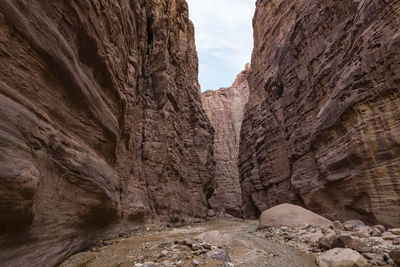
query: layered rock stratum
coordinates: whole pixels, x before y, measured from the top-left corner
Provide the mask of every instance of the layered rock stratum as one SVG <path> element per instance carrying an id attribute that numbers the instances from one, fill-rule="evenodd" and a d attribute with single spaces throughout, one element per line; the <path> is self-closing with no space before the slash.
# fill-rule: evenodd
<path id="1" fill-rule="evenodd" d="M 300 204 L 322 215 L 343 220 L 357 218 L 369 222 L 382 223 L 388 225 L 400 225 L 400 51 L 400 2 L 385 0 L 342 1 L 316 0 L 307 1 L 297 0 L 258 0 L 255 16 L 253 20 L 255 43 L 252 59 L 252 69 L 249 75 L 250 95 L 245 111 L 241 134 L 239 159 L 244 214 L 246 218 L 256 217 L 263 211 L 277 204 L 287 202 Z"/>
<path id="2" fill-rule="evenodd" d="M 242 197 L 239 179 L 238 160 L 240 132 L 243 116 L 243 110 L 248 98 L 249 91 L 247 77 L 250 70 L 250 66 L 248 63 L 245 70 L 238 74 L 231 87 L 223 88 L 215 91 L 209 90 L 202 93 L 202 98 L 203 106 L 210 121 L 215 130 L 214 145 L 214 155 L 216 163 L 215 168 L 215 191 L 209 201 L 210 207 L 216 210 L 222 210 L 231 215 L 238 217 L 242 217 L 241 205 L 242 207 Z"/>
<path id="3" fill-rule="evenodd" d="M 198 62 L 195 47 L 193 26 L 188 17 L 187 3 L 182 0 L 157 0 L 118 1 L 82 0 L 78 1 L 2 0 L 0 5 L 0 261 L 2 266 L 52 266 L 67 256 L 87 246 L 96 240 L 109 238 L 136 228 L 147 222 L 167 221 L 178 222 L 193 218 L 205 218 L 208 210 L 207 198 L 211 196 L 214 176 L 213 143 L 213 132 L 201 104 L 201 95 L 197 77 Z"/>

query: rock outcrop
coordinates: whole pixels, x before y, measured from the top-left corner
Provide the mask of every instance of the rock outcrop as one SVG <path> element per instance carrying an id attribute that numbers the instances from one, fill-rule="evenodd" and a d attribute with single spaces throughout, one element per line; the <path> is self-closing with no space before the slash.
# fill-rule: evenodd
<path id="1" fill-rule="evenodd" d="M 239 180 L 238 160 L 240 132 L 243 116 L 243 110 L 248 98 L 249 91 L 248 87 L 247 76 L 250 70 L 250 65 L 246 64 L 246 69 L 237 76 L 231 87 L 219 89 L 215 91 L 209 90 L 202 94 L 202 102 L 207 115 L 211 123 L 215 130 L 214 145 L 214 155 L 216 163 L 215 170 L 215 190 L 213 195 L 209 201 L 211 208 L 218 210 L 224 209 L 226 213 L 238 217 L 242 215 L 241 209 L 242 203 L 241 190 Z"/>
<path id="2" fill-rule="evenodd" d="M 342 1 L 258 0 L 254 21 L 255 45 L 252 58 L 252 69 L 249 75 L 250 95 L 245 111 L 241 134 L 239 166 L 245 218 L 256 217 L 263 211 L 277 204 L 287 202 L 300 204 L 322 215 L 343 220 L 357 218 L 370 223 L 380 223 L 388 225 L 400 225 L 400 66 L 400 2 L 385 0 Z"/>
<path id="3" fill-rule="evenodd" d="M 195 217 L 205 219 L 208 208 L 207 197 L 212 196 L 214 175 L 213 144 L 213 131 L 201 105 L 201 95 L 197 77 L 198 61 L 195 49 L 193 24 L 188 19 L 187 3 L 183 0 L 159 0 L 116 1 L 82 0 L 78 1 L 2 0 L 0 6 L 0 263 L 5 266 L 52 266 L 67 256 L 87 246 L 95 240 L 109 238 L 136 228 L 147 221 L 169 221 L 176 222 Z"/>

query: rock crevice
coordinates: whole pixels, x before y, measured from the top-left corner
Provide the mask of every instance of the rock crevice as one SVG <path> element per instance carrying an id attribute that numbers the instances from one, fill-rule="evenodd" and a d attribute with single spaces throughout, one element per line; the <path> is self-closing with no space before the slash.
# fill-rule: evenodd
<path id="1" fill-rule="evenodd" d="M 246 69 L 237 76 L 231 87 L 221 89 L 214 91 L 210 90 L 202 93 L 202 102 L 207 115 L 211 123 L 215 130 L 214 145 L 214 155 L 216 163 L 215 170 L 215 189 L 213 194 L 209 201 L 211 208 L 220 211 L 224 211 L 229 214 L 238 217 L 242 216 L 241 206 L 242 198 L 239 180 L 238 160 L 240 131 L 243 117 L 243 110 L 248 98 L 249 91 L 247 77 L 250 70 L 250 65 L 246 64 Z"/>

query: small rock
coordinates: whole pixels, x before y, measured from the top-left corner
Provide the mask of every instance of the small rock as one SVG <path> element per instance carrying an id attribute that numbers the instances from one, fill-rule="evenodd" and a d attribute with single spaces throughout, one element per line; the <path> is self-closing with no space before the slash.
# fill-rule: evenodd
<path id="1" fill-rule="evenodd" d="M 215 210 L 211 209 L 209 209 L 207 213 L 207 216 L 210 217 L 215 217 L 216 215 L 216 214 Z"/>
<path id="2" fill-rule="evenodd" d="M 385 232 L 385 227 L 382 225 L 376 225 L 372 227 L 378 229 L 381 233 Z"/>
<path id="3" fill-rule="evenodd" d="M 234 267 L 235 265 L 233 263 L 229 262 L 225 262 L 223 266 L 224 267 Z"/>
<path id="4" fill-rule="evenodd" d="M 143 256 L 139 256 L 136 260 L 137 263 L 143 263 L 144 261 L 144 257 Z"/>
<path id="5" fill-rule="evenodd" d="M 391 233 L 395 235 L 400 235 L 400 228 L 394 228 L 396 229 L 391 229 Z"/>
<path id="6" fill-rule="evenodd" d="M 347 224 L 345 226 L 344 224 L 344 229 L 347 231 L 353 231 L 355 227 L 353 226 L 355 225 Z"/>
<path id="7" fill-rule="evenodd" d="M 326 231 L 323 237 L 318 241 L 320 246 L 321 247 L 326 249 L 330 249 L 333 242 L 337 237 L 337 235 L 334 231 L 330 230 L 328 231 Z"/>
<path id="8" fill-rule="evenodd" d="M 368 262 L 361 254 L 356 251 L 349 248 L 336 248 L 331 250 L 330 250 L 320 256 L 316 258 L 317 264 L 321 267 L 338 267 L 336 266 L 345 267 L 363 267 L 367 266 Z"/>
<path id="9" fill-rule="evenodd" d="M 397 237 L 397 238 L 393 240 L 393 245 L 400 245 L 400 237 Z"/>
<path id="10" fill-rule="evenodd" d="M 197 243 L 193 243 L 192 246 L 191 245 L 193 251 L 197 251 L 203 248 L 202 247 L 201 245 Z"/>
<path id="11" fill-rule="evenodd" d="M 345 230 L 343 224 L 339 221 L 334 221 L 333 224 L 333 228 L 336 230 L 344 231 Z"/>
<path id="12" fill-rule="evenodd" d="M 352 231 L 356 228 L 360 226 L 365 226 L 365 225 L 362 221 L 358 220 L 349 220 L 351 221 L 347 221 L 343 223 L 343 225 L 346 231 Z"/>
<path id="13" fill-rule="evenodd" d="M 382 238 L 385 240 L 393 240 L 397 238 L 398 237 L 390 232 L 385 232 L 382 234 Z"/>
<path id="14" fill-rule="evenodd" d="M 189 247 L 193 247 L 192 246 L 194 242 L 194 240 L 190 238 L 185 238 L 183 242 L 183 244 Z"/>
<path id="15" fill-rule="evenodd" d="M 196 265 L 200 265 L 200 263 L 197 259 L 193 259 L 192 263 L 194 264 L 192 265 L 198 266 Z"/>
<path id="16" fill-rule="evenodd" d="M 364 253 L 362 254 L 367 260 L 371 260 L 375 258 L 375 255 L 371 253 Z"/>
<path id="17" fill-rule="evenodd" d="M 357 236 L 361 238 L 369 238 L 370 236 L 369 231 L 370 233 L 369 229 L 365 229 L 361 230 L 357 232 Z"/>
<path id="18" fill-rule="evenodd" d="M 168 251 L 164 250 L 162 252 L 161 250 L 161 255 L 162 257 L 166 257 L 168 255 Z"/>
<path id="19" fill-rule="evenodd" d="M 209 250 L 211 249 L 211 245 L 207 243 L 205 243 L 204 245 L 203 243 L 203 248 Z"/>
<path id="20" fill-rule="evenodd" d="M 210 258 L 222 261 L 223 262 L 231 262 L 231 260 L 228 254 L 225 250 L 219 249 L 214 249 L 208 252 L 207 252 L 206 256 L 209 258 Z"/>
<path id="21" fill-rule="evenodd" d="M 378 228 L 374 227 L 372 229 L 371 227 L 370 234 L 372 237 L 379 237 L 383 234 L 382 233 Z"/>

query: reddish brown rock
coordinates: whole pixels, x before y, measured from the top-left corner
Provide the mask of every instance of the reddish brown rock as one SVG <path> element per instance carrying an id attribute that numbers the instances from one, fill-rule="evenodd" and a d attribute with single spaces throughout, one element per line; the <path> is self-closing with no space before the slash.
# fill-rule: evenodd
<path id="1" fill-rule="evenodd" d="M 208 210 L 207 198 L 212 194 L 214 160 L 212 156 L 213 131 L 201 105 L 201 96 L 197 76 L 198 63 L 193 34 L 193 26 L 188 18 L 187 4 L 184 0 L 116 1 L 82 0 L 78 1 L 0 0 L 0 263 L 5 266 L 51 266 L 72 253 L 86 247 L 95 240 L 109 238 L 136 228 L 148 221 L 180 221 L 194 217 L 205 218 Z"/>
<path id="2" fill-rule="evenodd" d="M 247 63 L 246 69 L 239 74 L 231 87 L 221 89 L 214 91 L 210 90 L 202 93 L 202 102 L 207 115 L 211 123 L 215 130 L 214 145 L 214 154 L 216 163 L 215 170 L 215 176 L 216 188 L 213 195 L 209 201 L 211 207 L 218 210 L 223 208 L 228 214 L 239 217 L 242 215 L 241 208 L 242 199 L 239 180 L 238 161 L 240 131 L 243 117 L 243 108 L 247 101 L 249 92 L 248 87 L 247 76 L 251 66 Z"/>
<path id="3" fill-rule="evenodd" d="M 254 31 L 255 43 L 252 60 L 252 69 L 249 75 L 250 95 L 246 106 L 241 136 L 239 165 L 245 217 L 255 217 L 270 207 L 283 202 L 297 203 L 329 218 L 344 220 L 357 218 L 369 223 L 378 222 L 388 225 L 400 225 L 400 101 L 398 96 L 400 83 L 400 2 L 387 0 L 343 1 L 316 0 L 306 1 L 272 0 L 258 0 L 254 21 Z"/>

